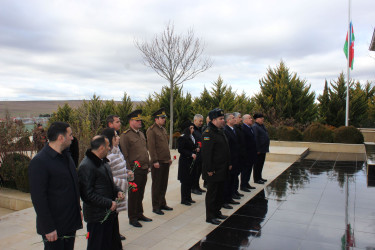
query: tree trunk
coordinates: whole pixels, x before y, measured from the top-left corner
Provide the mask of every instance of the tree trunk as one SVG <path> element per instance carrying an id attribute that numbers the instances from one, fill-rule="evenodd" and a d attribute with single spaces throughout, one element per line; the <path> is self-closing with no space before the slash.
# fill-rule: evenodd
<path id="1" fill-rule="evenodd" d="M 169 144 L 169 148 L 172 149 L 173 139 L 173 82 L 171 79 L 170 84 L 170 133 Z"/>

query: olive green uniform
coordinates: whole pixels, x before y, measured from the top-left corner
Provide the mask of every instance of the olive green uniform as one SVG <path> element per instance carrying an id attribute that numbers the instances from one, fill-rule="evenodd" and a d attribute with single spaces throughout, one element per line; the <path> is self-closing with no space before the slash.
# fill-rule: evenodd
<path id="1" fill-rule="evenodd" d="M 135 192 L 129 191 L 128 204 L 128 216 L 130 221 L 135 220 L 143 216 L 143 206 L 142 202 L 144 197 L 144 193 L 147 180 L 148 169 L 150 166 L 149 159 L 149 155 L 147 149 L 146 139 L 144 135 L 141 131 L 136 131 L 133 129 L 127 129 L 120 137 L 120 144 L 122 152 L 126 160 L 127 165 L 127 169 L 134 170 L 134 181 L 137 185 L 138 191 Z M 135 161 L 138 161 L 140 163 L 140 167 L 135 167 Z"/>
<path id="2" fill-rule="evenodd" d="M 167 189 L 171 157 L 169 148 L 167 132 L 165 128 L 154 123 L 146 132 L 148 149 L 150 154 L 152 168 L 151 166 L 152 186 L 152 202 L 153 210 L 158 210 L 167 205 L 165 197 Z M 153 164 L 158 162 L 160 166 L 159 168 L 155 168 Z"/>

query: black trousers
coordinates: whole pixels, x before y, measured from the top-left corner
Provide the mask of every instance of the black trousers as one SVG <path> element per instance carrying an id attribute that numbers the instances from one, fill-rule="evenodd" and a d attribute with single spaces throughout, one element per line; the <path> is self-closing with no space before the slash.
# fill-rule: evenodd
<path id="1" fill-rule="evenodd" d="M 132 220 L 136 220 L 141 216 L 142 216 L 144 211 L 143 208 L 143 201 L 145 188 L 147 180 L 148 169 L 144 169 L 136 168 L 134 172 L 134 181 L 137 185 L 138 190 L 135 193 L 131 190 L 129 190 L 128 195 L 128 216 L 130 221 Z"/>
<path id="2" fill-rule="evenodd" d="M 163 206 L 167 205 L 165 197 L 167 189 L 168 184 L 169 172 L 169 167 L 170 169 L 169 163 L 160 163 L 160 167 L 158 168 L 152 167 L 151 171 L 152 181 L 152 205 L 153 209 L 159 209 Z"/>
<path id="3" fill-rule="evenodd" d="M 235 194 L 233 193 L 238 192 L 239 186 L 239 179 L 240 171 L 236 171 L 238 172 L 234 173 L 232 179 L 233 177 L 233 185 L 232 194 Z"/>
<path id="4" fill-rule="evenodd" d="M 89 237 L 88 241 L 87 250 L 100 250 L 104 249 L 113 250 L 117 250 L 122 249 L 121 239 L 120 238 L 119 230 L 118 213 L 112 213 L 107 220 L 102 223 L 98 222 L 94 223 L 87 223 L 87 232 L 89 232 Z"/>
<path id="5" fill-rule="evenodd" d="M 259 181 L 262 177 L 262 172 L 265 160 L 266 154 L 267 153 L 261 153 L 257 155 L 257 157 L 256 162 L 254 166 L 254 175 L 253 173 L 254 182 L 255 182 Z"/>
<path id="6" fill-rule="evenodd" d="M 46 241 L 46 238 L 44 234 L 42 237 L 44 241 L 44 249 L 47 250 L 73 250 L 75 241 L 76 232 L 73 232 L 62 235 L 58 235 L 59 238 L 56 241 L 52 242 Z M 61 238 L 64 236 L 71 236 L 73 237 L 65 238 Z"/>
<path id="7" fill-rule="evenodd" d="M 201 160 L 197 160 L 194 165 L 195 165 L 195 172 L 193 178 L 192 189 L 199 189 L 200 187 L 199 182 L 202 172 L 202 164 Z"/>
<path id="8" fill-rule="evenodd" d="M 223 204 L 224 181 L 222 182 L 207 182 L 207 191 L 205 199 L 206 211 L 206 219 L 209 220 L 217 218 L 217 216 L 221 214 L 220 210 Z"/>
<path id="9" fill-rule="evenodd" d="M 246 163 L 241 170 L 241 188 L 244 188 L 248 187 L 252 171 L 254 163 L 254 161 L 251 161 Z"/>
<path id="10" fill-rule="evenodd" d="M 191 193 L 192 183 L 193 182 L 188 180 L 186 181 L 181 181 L 181 202 L 188 202 L 192 200 Z"/>

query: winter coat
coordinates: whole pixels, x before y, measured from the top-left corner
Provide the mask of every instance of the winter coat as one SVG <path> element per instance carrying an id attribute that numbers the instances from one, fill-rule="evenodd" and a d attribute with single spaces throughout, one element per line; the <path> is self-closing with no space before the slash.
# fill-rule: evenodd
<path id="1" fill-rule="evenodd" d="M 264 125 L 263 124 L 261 125 L 255 122 L 253 126 L 252 126 L 255 136 L 257 151 L 258 152 L 262 153 L 266 153 L 269 152 L 270 139 L 269 138 L 268 133 Z"/>
<path id="2" fill-rule="evenodd" d="M 209 182 L 220 182 L 225 181 L 228 177 L 229 171 L 229 167 L 231 164 L 231 158 L 230 151 L 227 139 L 223 131 L 210 122 L 207 129 L 203 133 L 203 143 L 201 151 L 202 159 L 202 173 L 203 179 Z M 211 176 L 208 176 L 208 172 L 212 172 L 215 173 Z"/>
<path id="3" fill-rule="evenodd" d="M 83 211 L 85 222 L 92 223 L 99 222 L 103 220 L 107 212 L 111 208 L 112 202 L 117 198 L 118 192 L 122 190 L 114 184 L 112 175 L 107 158 L 100 159 L 88 149 L 85 157 L 80 164 L 78 171 L 79 185 L 80 186 L 81 198 L 83 202 Z"/>
<path id="4" fill-rule="evenodd" d="M 185 134 L 180 137 L 179 137 L 177 142 L 178 144 L 178 152 L 180 153 L 178 169 L 178 179 L 182 182 L 187 182 L 191 181 L 194 173 L 194 167 L 192 154 L 196 154 L 196 149 L 197 147 L 195 143 L 191 139 L 189 134 Z"/>
<path id="5" fill-rule="evenodd" d="M 118 146 L 117 147 L 113 147 L 109 152 L 107 156 L 108 162 L 112 172 L 114 184 L 124 191 L 125 199 L 121 201 L 117 204 L 117 212 L 123 211 L 127 209 L 127 194 L 128 186 L 127 175 L 126 162 L 123 155 L 120 150 Z"/>

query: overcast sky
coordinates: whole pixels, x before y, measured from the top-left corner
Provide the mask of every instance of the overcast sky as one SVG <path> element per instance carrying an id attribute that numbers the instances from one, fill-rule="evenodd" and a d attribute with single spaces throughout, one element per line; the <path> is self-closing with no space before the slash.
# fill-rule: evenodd
<path id="1" fill-rule="evenodd" d="M 220 74 L 224 81 L 239 93 L 244 91 L 250 96 L 259 91 L 259 80 L 266 75 L 268 67 L 275 68 L 282 59 L 292 72 L 296 72 L 301 79 L 305 79 L 319 95 L 324 87 L 324 80 L 334 81 L 342 71 L 346 74 L 346 61 L 343 49 L 348 23 L 348 0 L 266 0 L 262 1 L 246 0 L 225 1 L 219 0 L 196 1 L 192 0 L 100 0 L 0 0 L 0 101 L 25 100 L 56 100 L 89 99 L 94 93 L 104 99 L 120 100 L 125 90 L 134 101 L 144 100 L 149 93 L 158 92 L 167 82 L 142 63 L 142 55 L 134 46 L 134 39 L 150 39 L 156 34 L 162 32 L 169 20 L 174 22 L 177 33 L 185 33 L 189 28 L 193 28 L 197 37 L 203 39 L 206 45 L 205 54 L 211 57 L 214 62 L 213 67 L 184 84 L 184 90 L 189 92 L 194 96 L 198 96 L 205 86 L 209 89 Z M 354 69 L 351 73 L 352 78 L 364 83 L 368 80 L 375 84 L 375 52 L 368 51 L 375 25 L 374 13 L 375 7 L 375 0 L 352 0 L 352 16 L 355 38 L 355 56 Z"/>

